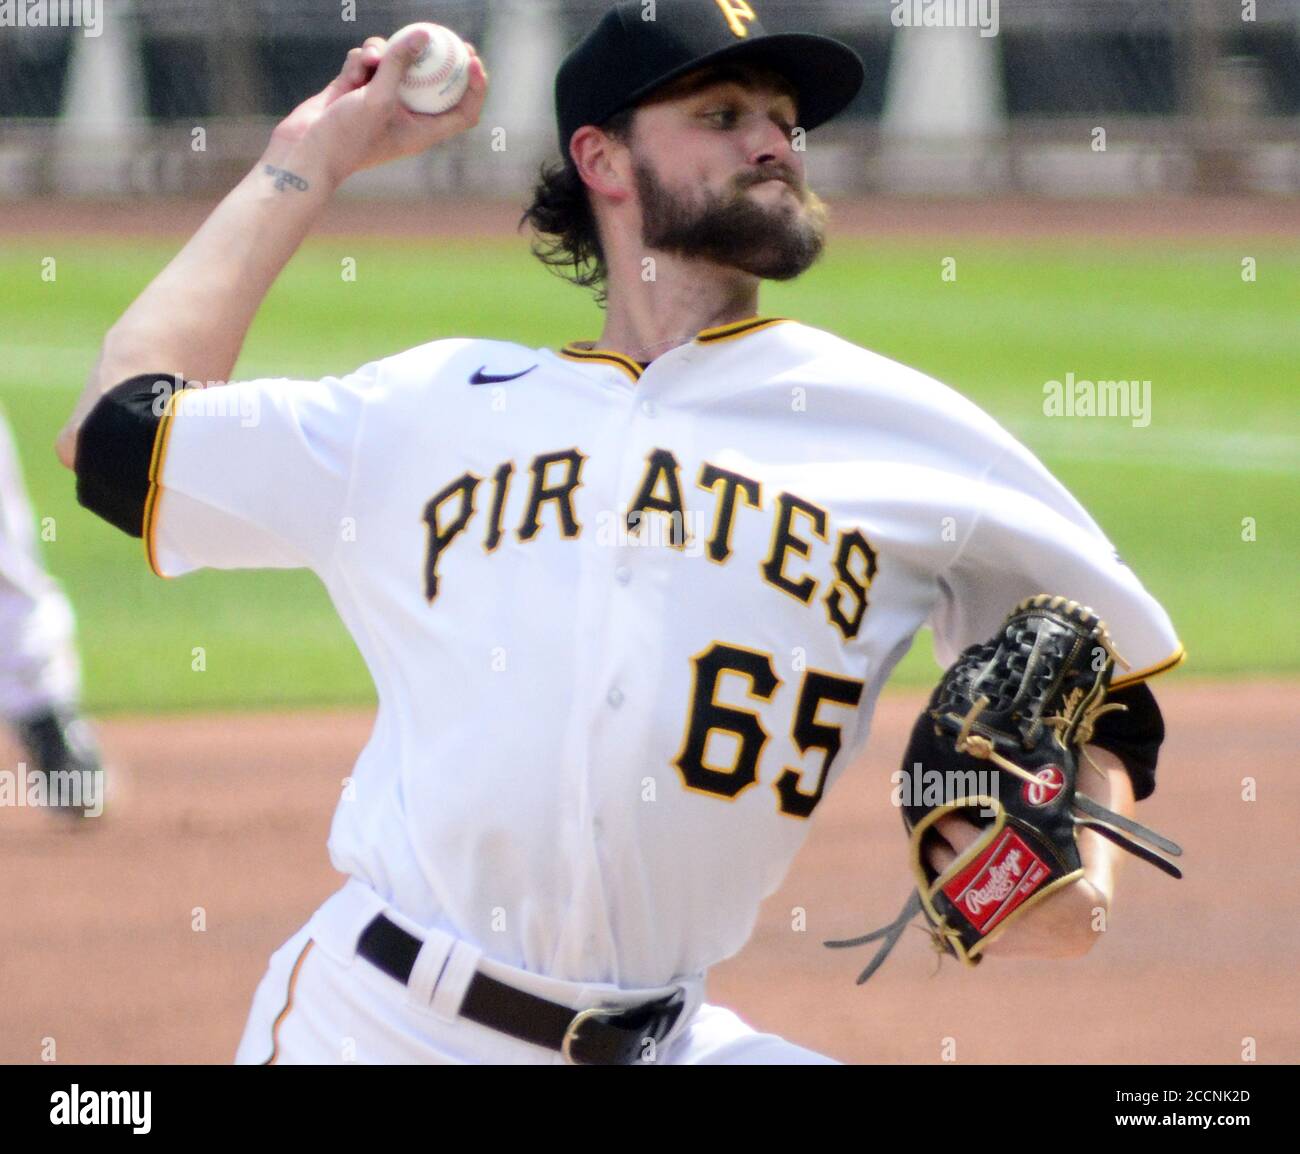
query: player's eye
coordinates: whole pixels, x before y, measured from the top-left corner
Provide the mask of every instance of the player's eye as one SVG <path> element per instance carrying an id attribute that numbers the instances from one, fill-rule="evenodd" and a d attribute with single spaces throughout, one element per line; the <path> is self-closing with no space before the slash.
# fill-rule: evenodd
<path id="1" fill-rule="evenodd" d="M 717 128 L 730 128 L 735 126 L 739 119 L 739 112 L 735 108 L 729 107 L 712 110 L 705 114 L 705 119 L 710 120 Z"/>

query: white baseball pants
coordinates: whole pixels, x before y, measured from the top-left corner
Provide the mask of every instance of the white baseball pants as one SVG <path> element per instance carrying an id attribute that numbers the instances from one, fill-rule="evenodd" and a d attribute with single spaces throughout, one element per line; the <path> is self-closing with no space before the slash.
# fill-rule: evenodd
<path id="1" fill-rule="evenodd" d="M 80 668 L 74 645 L 74 618 L 71 606 L 53 579 L 46 573 L 39 558 L 34 519 L 21 476 L 16 450 L 4 416 L 0 411 L 0 720 L 17 721 L 56 707 L 75 705 L 80 691 Z"/>
<path id="2" fill-rule="evenodd" d="M 634 1004 L 670 993 L 672 989 L 629 991 L 550 980 L 496 963 L 451 936 L 418 930 L 361 884 L 351 880 L 272 956 L 267 972 L 258 987 L 235 1061 L 241 1064 L 562 1064 L 560 1053 L 513 1038 L 455 1014 L 476 966 L 497 978 L 578 1010 L 593 1004 Z M 655 1055 L 656 1064 L 832 1064 L 832 1060 L 771 1035 L 756 1032 L 729 1009 L 702 1003 L 703 982 L 689 984 L 687 1004 L 677 1024 Z M 355 940 L 379 911 L 427 940 L 406 987 L 355 954 Z"/>

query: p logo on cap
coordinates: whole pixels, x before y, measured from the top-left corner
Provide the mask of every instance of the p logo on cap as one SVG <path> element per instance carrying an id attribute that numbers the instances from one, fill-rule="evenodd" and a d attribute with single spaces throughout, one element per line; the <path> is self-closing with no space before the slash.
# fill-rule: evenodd
<path id="1" fill-rule="evenodd" d="M 810 131 L 844 110 L 860 90 L 865 75 L 862 61 L 849 45 L 829 37 L 808 33 L 768 34 L 750 2 L 739 0 L 619 0 L 569 52 L 556 75 L 555 90 L 557 134 L 562 155 L 570 162 L 570 143 L 581 125 L 603 125 L 619 112 L 636 106 L 673 81 L 708 66 L 759 64 L 782 75 L 795 89 L 800 127 Z"/>
<path id="2" fill-rule="evenodd" d="M 743 0 L 716 0 L 733 34 L 739 38 L 747 37 L 749 31 L 748 24 L 757 20 L 757 16 L 750 4 Z"/>

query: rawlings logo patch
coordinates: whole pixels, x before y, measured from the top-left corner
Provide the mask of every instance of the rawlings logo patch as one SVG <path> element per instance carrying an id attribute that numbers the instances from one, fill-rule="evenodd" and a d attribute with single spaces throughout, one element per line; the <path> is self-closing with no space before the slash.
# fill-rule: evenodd
<path id="1" fill-rule="evenodd" d="M 1050 869 L 1012 829 L 1003 831 L 982 856 L 943 886 L 943 892 L 953 904 L 981 934 L 986 934 L 1030 897 L 1050 875 Z"/>
<path id="2" fill-rule="evenodd" d="M 1037 783 L 1023 782 L 1021 789 L 1022 799 L 1028 804 L 1035 807 L 1042 807 L 1054 801 L 1064 787 L 1065 781 L 1063 771 L 1057 765 L 1046 765 L 1035 772 L 1034 776 L 1038 779 Z"/>

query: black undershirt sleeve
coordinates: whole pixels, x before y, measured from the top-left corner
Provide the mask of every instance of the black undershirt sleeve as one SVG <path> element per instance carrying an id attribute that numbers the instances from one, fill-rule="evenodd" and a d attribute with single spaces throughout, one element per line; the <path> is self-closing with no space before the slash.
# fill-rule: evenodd
<path id="1" fill-rule="evenodd" d="M 142 537 L 144 514 L 150 488 L 150 466 L 165 403 L 176 389 L 176 378 L 170 374 L 152 374 L 135 377 L 108 390 L 97 403 L 80 428 L 76 453 L 77 498 L 81 505 L 131 536 Z"/>
<path id="2" fill-rule="evenodd" d="M 1091 743 L 1115 754 L 1123 762 L 1132 782 L 1136 800 L 1143 800 L 1154 792 L 1159 747 L 1166 736 L 1162 714 L 1152 692 L 1144 682 L 1118 689 L 1108 694 L 1106 701 L 1124 704 L 1127 710 L 1105 713 L 1097 721 Z"/>

